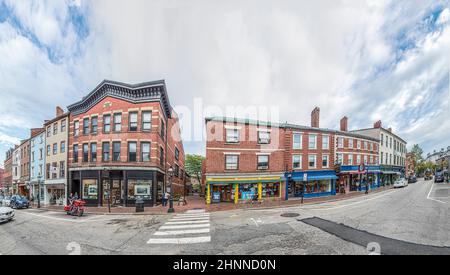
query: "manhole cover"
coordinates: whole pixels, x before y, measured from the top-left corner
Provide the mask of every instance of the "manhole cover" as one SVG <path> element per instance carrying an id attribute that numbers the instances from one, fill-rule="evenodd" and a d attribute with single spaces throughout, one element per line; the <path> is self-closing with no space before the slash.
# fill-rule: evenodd
<path id="1" fill-rule="evenodd" d="M 296 213 L 285 213 L 281 214 L 281 218 L 282 217 L 292 218 L 300 216 L 300 214 Z"/>

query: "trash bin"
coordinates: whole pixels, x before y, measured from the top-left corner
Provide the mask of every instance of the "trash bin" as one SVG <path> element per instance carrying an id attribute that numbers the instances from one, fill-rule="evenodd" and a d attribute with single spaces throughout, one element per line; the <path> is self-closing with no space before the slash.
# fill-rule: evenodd
<path id="1" fill-rule="evenodd" d="M 143 212 L 144 212 L 144 200 L 141 198 L 137 198 L 135 204 L 136 209 L 136 213 Z"/>

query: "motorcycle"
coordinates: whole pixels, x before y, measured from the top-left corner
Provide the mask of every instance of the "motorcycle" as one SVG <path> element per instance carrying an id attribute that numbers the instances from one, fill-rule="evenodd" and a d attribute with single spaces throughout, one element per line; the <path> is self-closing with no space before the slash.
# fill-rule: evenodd
<path id="1" fill-rule="evenodd" d="M 66 206 L 65 205 L 64 210 L 67 214 L 68 215 L 81 217 L 84 213 L 84 206 L 86 203 L 85 201 L 79 200 L 74 200 L 74 201 L 70 203 L 71 204 Z"/>

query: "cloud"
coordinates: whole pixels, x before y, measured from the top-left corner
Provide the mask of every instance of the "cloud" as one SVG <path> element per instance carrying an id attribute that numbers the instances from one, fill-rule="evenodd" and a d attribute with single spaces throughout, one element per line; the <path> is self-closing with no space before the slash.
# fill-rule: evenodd
<path id="1" fill-rule="evenodd" d="M 80 99 L 105 78 L 132 83 L 165 78 L 172 104 L 193 110 L 195 98 L 203 98 L 203 106 L 279 106 L 279 120 L 308 125 L 310 112 L 316 105 L 321 107 L 321 127 L 337 128 L 341 116 L 348 115 L 351 129 L 371 126 L 375 120 L 382 119 L 385 126 L 392 126 L 397 133 L 411 143 L 421 143 L 428 152 L 450 140 L 448 109 L 449 1 L 418 0 L 414 1 L 363 1 L 359 0 L 333 1 L 285 1 L 275 4 L 271 1 L 161 1 L 123 1 L 109 0 L 87 1 L 7 1 L 6 5 L 10 11 L 5 22 L 0 21 L 0 81 L 6 84 L 0 88 L 0 122 L 0 127 L 0 134 L 23 136 L 29 131 L 24 128 L 39 126 L 42 120 L 52 116 L 55 104 L 66 106 Z M 186 141 L 186 152 L 204 152 L 204 142 Z"/>

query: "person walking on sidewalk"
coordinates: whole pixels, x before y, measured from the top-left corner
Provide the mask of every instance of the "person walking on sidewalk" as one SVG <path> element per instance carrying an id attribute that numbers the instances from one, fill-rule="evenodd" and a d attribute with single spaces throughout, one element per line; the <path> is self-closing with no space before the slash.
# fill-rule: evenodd
<path id="1" fill-rule="evenodd" d="M 170 196 L 169 192 L 166 191 L 164 194 L 162 201 L 164 207 L 167 206 L 167 203 L 170 198 Z"/>

